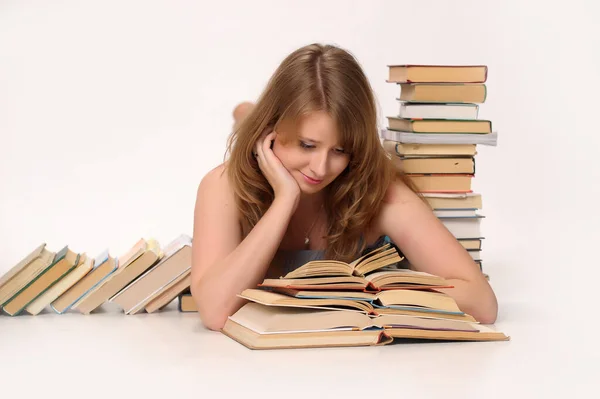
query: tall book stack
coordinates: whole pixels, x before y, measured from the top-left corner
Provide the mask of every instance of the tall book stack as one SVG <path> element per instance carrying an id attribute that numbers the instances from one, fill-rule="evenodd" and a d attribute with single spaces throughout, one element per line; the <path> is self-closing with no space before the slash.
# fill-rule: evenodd
<path id="1" fill-rule="evenodd" d="M 183 292 L 189 289 L 191 281 L 191 238 L 184 233 L 162 248 L 155 239 L 140 239 L 125 253 L 117 258 L 111 256 L 107 249 L 93 259 L 84 252 L 80 253 L 66 246 L 56 252 L 49 250 L 43 242 L 0 278 L 0 306 L 5 314 L 12 316 L 22 314 L 37 315 L 46 308 L 60 314 L 71 311 L 89 315 L 108 302 L 114 303 L 126 314 L 134 314 L 142 312 L 152 313 L 163 308 Z"/>
<path id="2" fill-rule="evenodd" d="M 483 206 L 481 193 L 473 192 L 472 183 L 476 173 L 475 159 L 478 145 L 496 146 L 498 133 L 492 130 L 492 121 L 479 119 L 479 105 L 486 101 L 487 91 L 486 83 L 488 70 L 486 65 L 451 66 L 443 65 L 388 65 L 389 77 L 387 81 L 398 85 L 400 90 L 398 115 L 387 117 L 388 127 L 381 132 L 384 147 L 399 168 L 406 173 L 429 204 L 438 218 L 467 250 L 483 271 L 482 258 L 482 239 L 481 221 L 485 216 L 480 212 Z"/>

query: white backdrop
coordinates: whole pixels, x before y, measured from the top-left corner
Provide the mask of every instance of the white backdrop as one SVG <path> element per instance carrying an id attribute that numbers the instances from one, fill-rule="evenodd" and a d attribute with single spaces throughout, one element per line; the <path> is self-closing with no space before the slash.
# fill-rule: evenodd
<path id="1" fill-rule="evenodd" d="M 239 101 L 256 99 L 272 72 L 289 52 L 311 42 L 335 43 L 351 51 L 363 65 L 379 102 L 381 126 L 385 126 L 385 116 L 396 113 L 398 86 L 386 83 L 387 64 L 488 64 L 488 100 L 480 108 L 480 118 L 491 119 L 499 135 L 499 147 L 480 147 L 474 184 L 484 199 L 484 268 L 490 273 L 501 304 L 499 321 L 510 317 L 511 301 L 536 297 L 566 303 L 586 294 L 581 288 L 590 278 L 576 280 L 557 271 L 592 271 L 597 277 L 597 262 L 593 249 L 600 235 L 594 201 L 598 198 L 600 175 L 596 161 L 600 134 L 592 126 L 597 108 L 600 32 L 592 2 L 574 1 L 559 3 L 511 1 L 295 1 L 208 2 L 166 1 L 81 1 L 5 1 L 0 4 L 0 130 L 1 138 L 0 179 L 0 273 L 4 272 L 42 241 L 55 251 L 66 245 L 94 256 L 107 247 L 117 257 L 142 237 L 156 237 L 163 245 L 181 233 L 191 234 L 196 187 L 204 174 L 223 160 L 225 142 L 232 124 L 231 110 Z M 549 276 L 546 284 L 533 284 L 536 276 Z M 565 298 L 553 294 L 570 290 Z"/>

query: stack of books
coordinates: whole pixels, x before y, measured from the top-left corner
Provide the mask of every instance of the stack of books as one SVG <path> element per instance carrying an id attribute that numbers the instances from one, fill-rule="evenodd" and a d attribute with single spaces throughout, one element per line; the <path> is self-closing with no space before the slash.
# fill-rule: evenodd
<path id="1" fill-rule="evenodd" d="M 489 69 L 484 65 L 451 66 L 439 65 L 388 65 L 389 77 L 387 81 L 397 84 L 400 90 L 398 115 L 387 117 L 388 127 L 381 132 L 384 147 L 396 164 L 413 182 L 420 193 L 430 205 L 438 218 L 468 251 L 483 271 L 481 252 L 483 236 L 481 229 L 481 221 L 485 216 L 480 212 L 483 206 L 481 193 L 473 192 L 472 184 L 476 171 L 475 161 L 478 145 L 497 146 L 497 132 L 492 131 L 492 121 L 479 119 L 479 104 L 484 103 L 487 95 L 486 81 Z"/>
<path id="2" fill-rule="evenodd" d="M 487 341 L 508 340 L 508 336 L 489 327 L 480 324 L 471 316 L 461 311 L 452 297 L 439 290 L 452 288 L 445 279 L 426 273 L 398 268 L 394 266 L 403 259 L 392 245 L 386 244 L 349 263 L 326 260 L 309 262 L 279 279 L 266 279 L 256 288 L 244 290 L 239 296 L 249 301 L 229 318 L 222 329 L 223 333 L 248 348 L 259 349 L 384 345 L 397 340 Z"/>
<path id="3" fill-rule="evenodd" d="M 183 233 L 162 249 L 155 239 L 140 239 L 128 252 L 117 258 L 110 256 L 108 249 L 94 258 L 88 256 L 85 252 L 79 253 L 66 246 L 56 252 L 49 250 L 44 242 L 40 245 L 0 278 L 0 305 L 5 313 L 11 316 L 22 314 L 37 315 L 47 307 L 61 315 L 71 310 L 84 314 L 90 314 L 107 302 L 115 303 L 127 314 L 134 314 L 145 311 L 150 313 L 162 309 L 183 292 L 189 289 L 191 282 L 191 238 Z"/>

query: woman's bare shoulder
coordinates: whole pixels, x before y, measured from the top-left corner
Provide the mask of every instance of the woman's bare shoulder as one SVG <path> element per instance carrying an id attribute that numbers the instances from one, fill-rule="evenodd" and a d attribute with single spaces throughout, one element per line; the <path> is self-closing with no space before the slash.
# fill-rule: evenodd
<path id="1" fill-rule="evenodd" d="M 368 230 L 367 236 L 370 240 L 370 242 L 384 234 L 386 224 L 393 213 L 393 210 L 399 205 L 410 203 L 415 199 L 419 200 L 418 196 L 400 179 L 395 179 L 390 185 L 385 192 L 384 197 L 376 214 Z"/>
<path id="2" fill-rule="evenodd" d="M 201 179 L 200 186 L 205 186 L 212 189 L 217 188 L 223 186 L 230 186 L 228 176 L 226 172 L 226 164 L 222 163 L 212 169 Z"/>
<path id="3" fill-rule="evenodd" d="M 198 196 L 215 196 L 223 200 L 232 201 L 234 191 L 228 176 L 225 163 L 223 163 L 210 170 L 202 179 L 198 188 Z"/>
<path id="4" fill-rule="evenodd" d="M 415 216 L 431 212 L 431 210 L 423 199 L 406 184 L 400 179 L 396 179 L 389 187 L 382 202 L 374 223 L 381 235 L 388 235 L 395 231 L 410 231 L 415 220 Z"/>
<path id="5" fill-rule="evenodd" d="M 400 203 L 405 203 L 415 201 L 415 200 L 420 201 L 419 196 L 414 192 L 400 179 L 395 179 L 390 185 L 386 191 L 383 201 L 382 205 L 387 206 Z"/>

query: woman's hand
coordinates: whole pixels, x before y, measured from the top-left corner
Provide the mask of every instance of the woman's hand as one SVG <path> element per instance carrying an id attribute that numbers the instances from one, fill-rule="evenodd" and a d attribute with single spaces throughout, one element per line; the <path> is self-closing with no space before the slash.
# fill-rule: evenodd
<path id="1" fill-rule="evenodd" d="M 275 194 L 275 198 L 294 201 L 294 209 L 297 204 L 301 193 L 299 185 L 290 173 L 273 152 L 271 148 L 272 143 L 277 135 L 276 131 L 272 131 L 259 139 L 256 145 L 254 154 L 257 160 L 260 169 L 273 189 Z"/>

